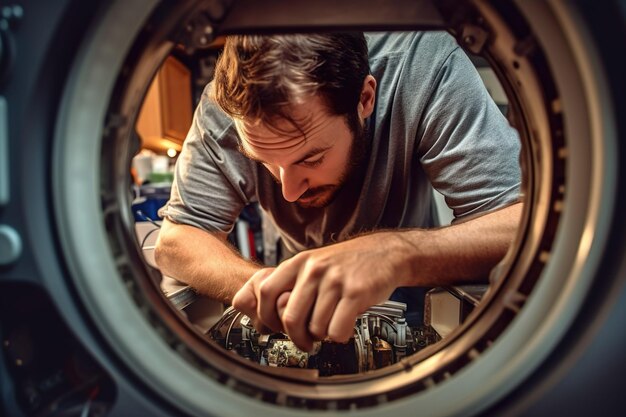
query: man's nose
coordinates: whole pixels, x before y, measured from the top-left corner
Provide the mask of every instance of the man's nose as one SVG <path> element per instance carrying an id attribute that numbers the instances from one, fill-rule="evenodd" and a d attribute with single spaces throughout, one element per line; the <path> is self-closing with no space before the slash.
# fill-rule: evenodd
<path id="1" fill-rule="evenodd" d="M 306 191 L 308 187 L 306 179 L 297 172 L 297 168 L 291 167 L 285 168 L 279 168 L 280 179 L 283 197 L 290 202 L 294 202 Z"/>

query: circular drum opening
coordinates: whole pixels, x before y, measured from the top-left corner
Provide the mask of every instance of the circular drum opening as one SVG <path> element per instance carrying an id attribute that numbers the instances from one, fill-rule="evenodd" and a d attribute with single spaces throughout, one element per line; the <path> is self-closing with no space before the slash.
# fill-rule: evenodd
<path id="1" fill-rule="evenodd" d="M 290 416 L 296 411 L 354 410 L 375 414 L 388 409 L 402 415 L 413 415 L 417 409 L 426 415 L 477 414 L 510 392 L 541 364 L 571 326 L 590 290 L 610 232 L 618 160 L 610 106 L 599 92 L 606 88 L 601 73 L 591 71 L 594 51 L 585 31 L 572 29 L 577 16 L 573 7 L 472 1 L 456 7 L 404 3 L 390 4 L 388 15 L 361 5 L 357 14 L 313 19 L 311 10 L 282 5 L 272 13 L 259 14 L 252 5 L 236 2 L 207 1 L 198 6 L 188 2 L 157 4 L 147 1 L 133 4 L 111 3 L 85 43 L 67 87 L 56 133 L 54 163 L 56 217 L 68 264 L 82 302 L 113 351 L 145 385 L 185 412 L 195 415 L 239 415 L 259 410 Z M 522 146 L 524 208 L 522 225 L 507 256 L 492 273 L 490 287 L 479 304 L 461 325 L 442 340 L 393 365 L 375 371 L 350 376 L 324 377 L 263 367 L 224 350 L 191 325 L 161 292 L 159 273 L 145 263 L 134 229 L 129 171 L 136 148 L 136 121 L 152 78 L 172 49 L 203 50 L 215 39 L 226 33 L 336 29 L 356 27 L 376 30 L 447 29 L 468 52 L 484 57 L 496 74 L 508 96 L 511 123 L 518 129 Z M 78 213 L 72 210 L 78 200 L 85 209 Z M 96 222 L 92 213 L 101 213 Z"/>

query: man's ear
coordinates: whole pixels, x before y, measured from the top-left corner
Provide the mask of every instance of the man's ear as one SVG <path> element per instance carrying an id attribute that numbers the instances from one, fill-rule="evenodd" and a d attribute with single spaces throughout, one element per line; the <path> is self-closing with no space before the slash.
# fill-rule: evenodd
<path id="1" fill-rule="evenodd" d="M 376 96 L 376 89 L 377 83 L 375 78 L 371 75 L 367 75 L 364 81 L 358 105 L 358 112 L 359 116 L 362 120 L 368 118 L 372 113 L 374 109 L 375 102 Z"/>

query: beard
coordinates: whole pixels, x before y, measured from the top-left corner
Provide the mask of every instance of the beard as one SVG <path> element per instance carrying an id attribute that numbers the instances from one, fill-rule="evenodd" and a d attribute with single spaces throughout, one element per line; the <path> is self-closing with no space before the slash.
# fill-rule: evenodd
<path id="1" fill-rule="evenodd" d="M 367 130 L 365 123 L 361 123 L 356 114 L 347 116 L 347 121 L 352 133 L 353 139 L 350 148 L 346 168 L 340 177 L 336 184 L 325 185 L 309 189 L 300 196 L 296 203 L 303 208 L 324 208 L 331 204 L 347 183 L 352 181 L 357 178 L 360 171 L 369 152 L 369 143 L 367 140 Z"/>

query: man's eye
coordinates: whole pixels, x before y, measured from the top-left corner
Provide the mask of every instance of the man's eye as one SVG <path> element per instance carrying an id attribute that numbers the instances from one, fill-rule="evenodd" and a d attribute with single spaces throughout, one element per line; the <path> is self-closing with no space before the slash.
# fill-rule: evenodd
<path id="1" fill-rule="evenodd" d="M 302 162 L 303 165 L 309 167 L 314 167 L 318 166 L 322 163 L 324 159 L 324 154 L 316 159 L 312 159 L 306 160 Z"/>

